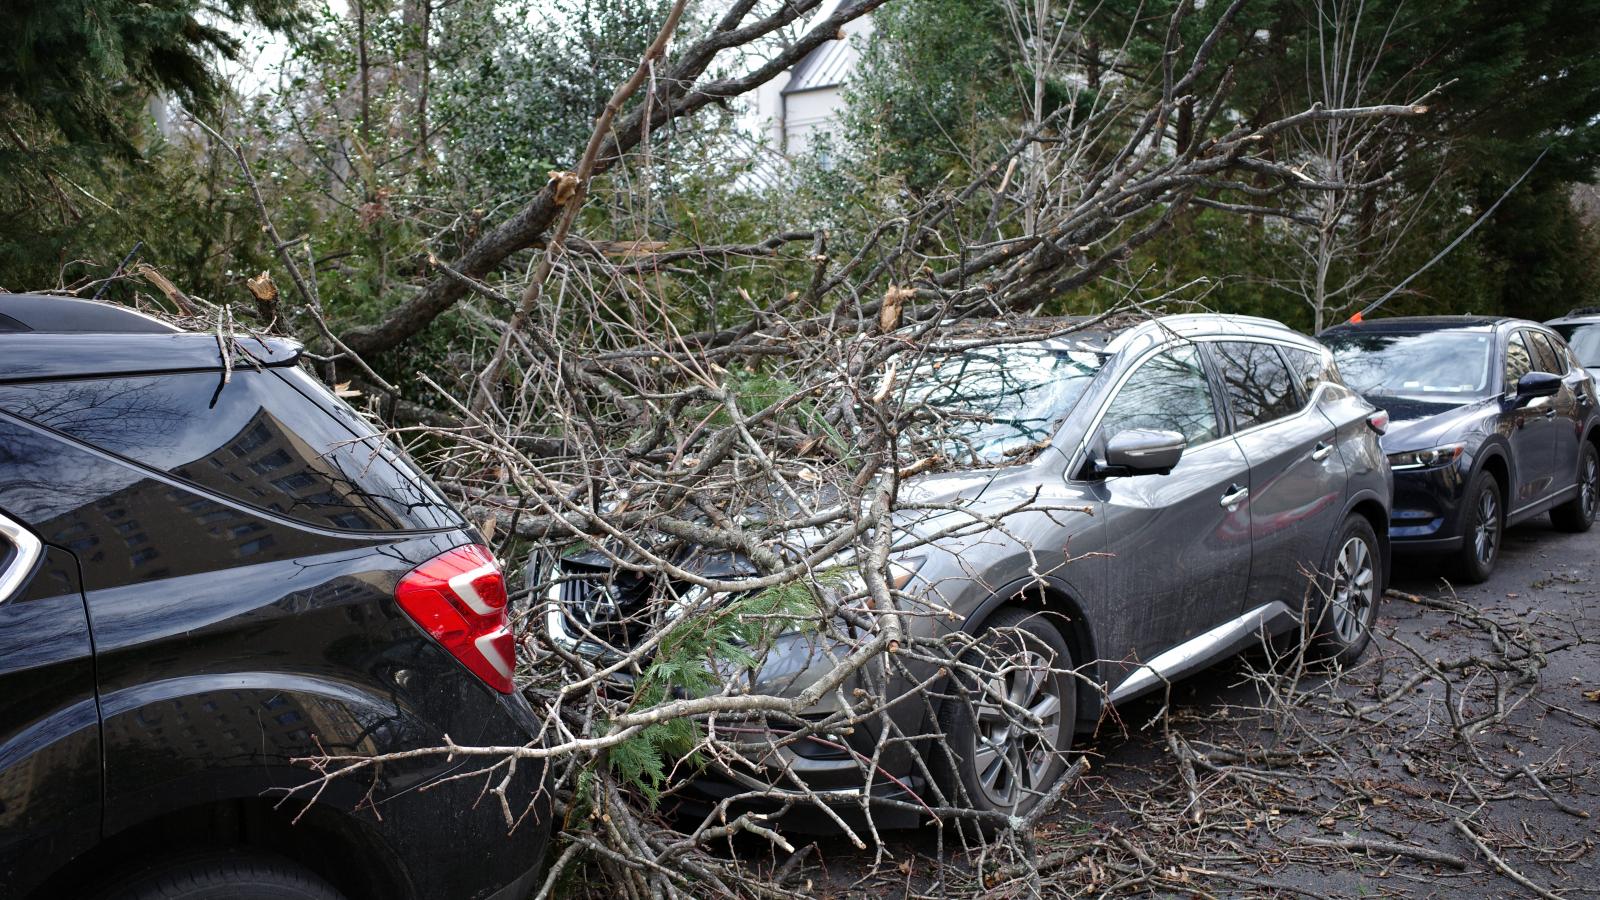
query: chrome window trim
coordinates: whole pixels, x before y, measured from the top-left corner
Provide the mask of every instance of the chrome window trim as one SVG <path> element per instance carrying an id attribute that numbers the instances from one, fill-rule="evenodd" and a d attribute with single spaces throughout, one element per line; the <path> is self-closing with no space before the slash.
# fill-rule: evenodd
<path id="1" fill-rule="evenodd" d="M 1263 428 L 1303 416 L 1319 403 L 1328 383 L 1324 382 L 1318 386 L 1317 390 L 1308 395 L 1304 404 L 1291 413 L 1241 429 L 1231 432 L 1234 437 L 1251 434 Z M 1211 339 L 1213 343 L 1228 342 L 1240 342 L 1261 343 L 1316 353 L 1327 362 L 1333 355 L 1324 347 L 1317 348 L 1267 337 L 1250 335 L 1241 337 L 1229 336 L 1221 336 Z M 1282 360 L 1287 367 L 1288 360 Z M 1291 381 L 1291 388 L 1295 387 Z M 1293 378 L 1292 368 L 1290 373 Z"/>
<path id="2" fill-rule="evenodd" d="M 1080 471 L 1093 437 L 1097 432 L 1109 407 L 1113 403 L 1128 380 L 1149 360 L 1175 346 L 1192 346 L 1200 343 L 1197 338 L 1185 336 L 1170 338 L 1145 350 L 1118 377 L 1112 388 L 1096 410 L 1075 449 L 1067 467 L 1067 479 L 1073 482 L 1082 482 L 1086 481 L 1074 476 Z M 1217 438 L 1193 447 L 1185 447 L 1184 453 L 1188 454 L 1221 442 L 1229 438 L 1230 434 L 1222 434 Z M 1224 423 L 1219 419 L 1217 424 L 1219 431 L 1223 430 Z M 1209 375 L 1205 375 L 1202 363 L 1202 373 L 1210 387 Z"/>
<path id="3" fill-rule="evenodd" d="M 1071 482 L 1084 483 L 1085 479 L 1075 478 L 1086 458 L 1090 443 L 1101 425 L 1106 412 L 1132 374 L 1152 358 L 1172 347 L 1182 345 L 1196 346 L 1202 343 L 1222 341 L 1239 341 L 1272 344 L 1314 352 L 1331 359 L 1332 353 L 1320 345 L 1257 335 L 1201 334 L 1189 336 L 1174 337 L 1145 351 L 1120 375 L 1106 398 L 1097 409 L 1069 461 L 1067 480 Z M 1228 431 L 1211 441 L 1185 448 L 1186 455 L 1225 441 L 1252 434 L 1261 429 L 1305 416 L 1316 408 L 1329 387 L 1329 383 L 1324 382 L 1307 399 L 1306 403 L 1294 413 L 1240 430 Z M 1218 422 L 1219 428 L 1230 423 Z"/>
<path id="4" fill-rule="evenodd" d="M 1528 331 L 1543 338 L 1549 347 L 1562 369 L 1560 373 L 1553 373 L 1564 379 L 1571 373 L 1571 365 L 1564 352 L 1566 345 L 1564 340 L 1552 330 L 1544 327 L 1527 327 L 1522 330 Z"/>
<path id="5" fill-rule="evenodd" d="M 28 577 L 43 554 L 43 543 L 20 523 L 0 514 L 0 537 L 10 543 L 14 549 L 11 559 L 0 572 L 0 604 L 10 599 Z"/>

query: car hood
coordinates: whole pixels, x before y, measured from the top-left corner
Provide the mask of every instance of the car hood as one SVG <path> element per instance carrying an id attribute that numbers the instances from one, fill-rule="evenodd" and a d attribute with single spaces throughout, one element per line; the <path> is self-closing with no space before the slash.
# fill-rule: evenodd
<path id="1" fill-rule="evenodd" d="M 1480 420 L 1493 411 L 1499 399 L 1491 398 L 1461 402 L 1438 402 L 1414 398 L 1373 396 L 1370 401 L 1386 410 L 1390 417 L 1390 424 L 1381 441 L 1384 451 L 1389 454 L 1437 447 L 1459 440 Z"/>

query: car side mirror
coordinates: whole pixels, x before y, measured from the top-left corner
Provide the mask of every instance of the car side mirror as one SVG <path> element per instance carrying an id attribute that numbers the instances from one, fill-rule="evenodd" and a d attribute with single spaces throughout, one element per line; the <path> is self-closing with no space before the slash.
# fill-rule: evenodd
<path id="1" fill-rule="evenodd" d="M 1186 439 L 1178 432 L 1141 429 L 1128 429 L 1115 434 L 1107 443 L 1105 461 L 1096 463 L 1096 473 L 1101 476 L 1131 476 L 1155 474 L 1167 475 L 1178 464 L 1186 447 Z"/>
<path id="2" fill-rule="evenodd" d="M 1516 389 L 1516 404 L 1521 407 L 1538 398 L 1552 396 L 1558 393 L 1563 382 L 1559 375 L 1543 372 L 1529 372 L 1520 377 Z"/>

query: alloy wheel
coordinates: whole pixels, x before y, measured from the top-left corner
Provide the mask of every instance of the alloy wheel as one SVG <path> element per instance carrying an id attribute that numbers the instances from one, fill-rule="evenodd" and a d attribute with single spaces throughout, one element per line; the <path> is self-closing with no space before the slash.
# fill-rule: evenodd
<path id="1" fill-rule="evenodd" d="M 1336 561 L 1331 609 L 1332 623 L 1339 639 L 1348 645 L 1358 642 L 1367 626 L 1368 612 L 1375 602 L 1376 573 L 1371 552 L 1366 542 L 1359 537 L 1352 537 L 1344 544 Z"/>
<path id="2" fill-rule="evenodd" d="M 1052 671 L 1049 659 L 1030 650 L 1004 660 L 1003 668 L 989 678 L 984 696 L 976 707 L 976 749 L 972 761 L 978 786 L 997 809 L 1015 806 L 1025 800 L 1025 794 L 1039 792 L 1062 743 L 1061 681 Z M 1037 725 L 1025 724 L 1028 717 L 1037 721 Z M 997 697 L 1004 697 L 1007 703 L 1001 704 Z"/>
<path id="3" fill-rule="evenodd" d="M 1473 533 L 1474 548 L 1478 561 L 1486 566 L 1493 562 L 1498 548 L 1500 527 L 1497 496 L 1494 490 L 1484 490 L 1480 494 L 1477 506 L 1476 522 Z"/>
<path id="4" fill-rule="evenodd" d="M 1600 458 L 1593 454 L 1585 454 L 1585 460 L 1581 491 L 1582 514 L 1585 520 L 1591 521 L 1595 518 L 1597 500 L 1600 500 Z"/>

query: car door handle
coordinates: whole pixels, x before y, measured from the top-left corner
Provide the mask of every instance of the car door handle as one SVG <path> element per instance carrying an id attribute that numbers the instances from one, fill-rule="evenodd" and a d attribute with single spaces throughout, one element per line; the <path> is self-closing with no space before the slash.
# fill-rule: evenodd
<path id="1" fill-rule="evenodd" d="M 1236 484 L 1231 484 L 1227 492 L 1220 499 L 1220 505 L 1224 507 L 1233 507 L 1248 497 L 1249 491 L 1248 487 L 1243 487 Z"/>
<path id="2" fill-rule="evenodd" d="M 1316 446 L 1311 454 L 1311 460 L 1320 462 L 1327 459 L 1334 449 L 1333 445 L 1327 442 L 1319 442 Z"/>

